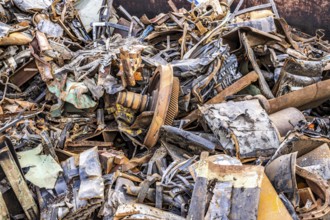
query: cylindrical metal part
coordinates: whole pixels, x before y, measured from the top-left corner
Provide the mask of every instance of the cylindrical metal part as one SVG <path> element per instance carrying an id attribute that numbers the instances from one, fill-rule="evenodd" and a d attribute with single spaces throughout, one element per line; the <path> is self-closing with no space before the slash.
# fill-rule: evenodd
<path id="1" fill-rule="evenodd" d="M 120 92 L 118 95 L 116 103 L 123 105 L 125 107 L 130 108 L 136 110 L 142 111 L 146 110 L 147 105 L 148 101 L 148 97 L 147 95 L 143 95 L 131 92 Z"/>
<path id="2" fill-rule="evenodd" d="M 269 117 L 274 124 L 278 130 L 281 136 L 284 137 L 290 130 L 294 129 L 294 128 L 300 121 L 305 120 L 305 118 L 301 111 L 295 108 L 287 108 L 270 115 Z"/>
<path id="3" fill-rule="evenodd" d="M 266 112 L 271 113 L 277 112 L 283 109 L 291 107 L 295 107 L 301 110 L 304 110 L 310 108 L 307 104 L 322 100 L 330 99 L 330 80 L 326 80 L 311 85 L 303 88 L 299 90 L 292 92 L 276 98 L 269 100 L 270 107 L 269 111 Z"/>

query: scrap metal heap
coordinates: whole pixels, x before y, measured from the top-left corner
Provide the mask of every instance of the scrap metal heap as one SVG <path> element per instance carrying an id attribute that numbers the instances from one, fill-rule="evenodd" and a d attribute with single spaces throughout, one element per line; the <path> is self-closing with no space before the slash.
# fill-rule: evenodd
<path id="1" fill-rule="evenodd" d="M 0 214 L 2 219 L 214 219 L 330 219 L 330 109 L 330 44 L 320 29 L 313 37 L 289 26 L 279 15 L 274 2 L 242 9 L 243 0 L 239 2 L 235 10 L 230 10 L 232 0 L 204 0 L 192 5 L 191 10 L 180 9 L 170 0 L 171 12 L 160 14 L 154 18 L 134 16 L 123 7 L 114 8 L 111 0 L 5 0 L 0 2 L 0 133 Z"/>

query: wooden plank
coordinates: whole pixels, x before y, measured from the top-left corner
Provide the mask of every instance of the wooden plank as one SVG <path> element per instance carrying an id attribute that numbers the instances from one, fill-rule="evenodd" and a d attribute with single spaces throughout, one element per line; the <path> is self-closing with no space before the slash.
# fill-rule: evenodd
<path id="1" fill-rule="evenodd" d="M 25 180 L 12 155 L 7 144 L 8 143 L 3 136 L 0 140 L 0 165 L 6 176 L 13 190 L 23 209 L 27 219 L 37 219 L 38 212 L 38 208 L 29 189 Z"/>

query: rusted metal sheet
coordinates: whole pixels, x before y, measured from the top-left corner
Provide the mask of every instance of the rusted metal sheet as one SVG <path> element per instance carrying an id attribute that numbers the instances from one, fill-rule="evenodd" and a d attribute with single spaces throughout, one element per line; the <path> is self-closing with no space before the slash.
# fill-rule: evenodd
<path id="1" fill-rule="evenodd" d="M 10 77 L 10 81 L 19 87 L 21 86 L 28 81 L 34 76 L 38 73 L 38 71 L 34 60 L 31 60 L 25 65 L 20 68 Z"/>

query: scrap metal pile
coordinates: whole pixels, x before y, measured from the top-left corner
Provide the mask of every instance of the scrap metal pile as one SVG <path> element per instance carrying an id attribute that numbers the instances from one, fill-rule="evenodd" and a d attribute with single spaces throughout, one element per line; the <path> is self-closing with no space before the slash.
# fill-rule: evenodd
<path id="1" fill-rule="evenodd" d="M 191 9 L 180 9 L 170 0 L 171 11 L 150 19 L 146 14 L 139 19 L 123 7 L 115 8 L 110 0 L 5 0 L 0 2 L 0 132 L 0 199 L 1 219 L 242 219 L 330 219 L 330 213 L 330 108 L 330 44 L 320 29 L 313 37 L 290 26 L 280 17 L 273 1 L 250 8 L 243 8 L 243 0 L 233 9 L 232 0 L 204 0 L 192 5 Z"/>

